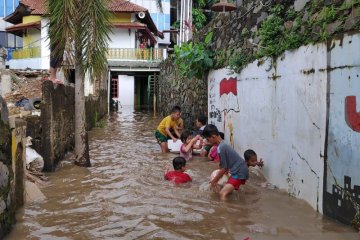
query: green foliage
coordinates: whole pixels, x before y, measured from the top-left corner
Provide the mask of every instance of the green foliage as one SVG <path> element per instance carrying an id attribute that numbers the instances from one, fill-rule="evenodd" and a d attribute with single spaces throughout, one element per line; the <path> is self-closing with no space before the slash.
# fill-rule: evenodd
<path id="1" fill-rule="evenodd" d="M 286 18 L 287 20 L 291 20 L 295 18 L 296 16 L 296 11 L 293 9 L 291 9 L 287 11 L 286 14 Z"/>
<path id="2" fill-rule="evenodd" d="M 176 29 L 180 29 L 180 21 L 177 21 L 173 23 L 172 26 L 172 27 Z"/>
<path id="3" fill-rule="evenodd" d="M 277 15 L 273 15 L 269 17 L 262 23 L 260 30 L 259 28 L 259 35 L 262 47 L 260 48 L 259 53 L 262 56 L 275 56 L 280 54 L 283 50 L 281 45 L 283 37 L 283 26 L 284 22 L 282 18 Z M 278 11 L 277 9 L 276 12 Z"/>
<path id="4" fill-rule="evenodd" d="M 200 8 L 204 8 L 206 5 L 206 0 L 195 0 L 193 3 L 195 7 Z"/>
<path id="5" fill-rule="evenodd" d="M 230 58 L 229 63 L 229 68 L 235 72 L 239 73 L 243 68 L 244 66 L 255 59 L 255 57 L 250 54 L 245 53 L 241 51 L 241 52 L 234 55 Z"/>
<path id="6" fill-rule="evenodd" d="M 199 9 L 193 8 L 192 11 L 193 25 L 194 25 L 196 30 L 201 30 L 204 26 L 207 20 L 205 15 L 201 9 Z"/>
<path id="7" fill-rule="evenodd" d="M 321 20 L 322 22 L 327 23 L 334 21 L 336 18 L 337 12 L 333 6 L 329 7 L 324 7 L 322 11 L 320 12 Z"/>
<path id="8" fill-rule="evenodd" d="M 203 78 L 206 72 L 213 67 L 213 60 L 212 58 L 214 54 L 210 48 L 210 44 L 212 39 L 213 33 L 209 32 L 205 38 L 204 43 L 192 43 L 194 42 L 187 43 L 183 43 L 180 47 L 175 45 L 175 64 L 178 68 L 181 76 L 191 78 L 195 77 L 199 79 Z"/>

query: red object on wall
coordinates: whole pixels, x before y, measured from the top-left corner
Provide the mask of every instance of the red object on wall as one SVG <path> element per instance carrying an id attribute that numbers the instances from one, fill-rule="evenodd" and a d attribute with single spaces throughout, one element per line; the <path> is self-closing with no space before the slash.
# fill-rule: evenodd
<path id="1" fill-rule="evenodd" d="M 345 119 L 350 128 L 355 131 L 360 132 L 360 112 L 356 112 L 356 96 L 347 96 L 345 99 Z"/>
<path id="2" fill-rule="evenodd" d="M 222 96 L 224 94 L 229 94 L 231 91 L 236 97 L 237 93 L 237 79 L 236 77 L 234 78 L 232 77 L 228 79 L 225 78 L 221 80 L 220 85 L 220 96 Z"/>

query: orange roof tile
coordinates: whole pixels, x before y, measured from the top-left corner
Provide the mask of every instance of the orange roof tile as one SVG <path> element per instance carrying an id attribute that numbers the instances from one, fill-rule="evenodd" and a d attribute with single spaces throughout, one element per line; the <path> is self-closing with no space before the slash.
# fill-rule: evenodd
<path id="1" fill-rule="evenodd" d="M 47 7 L 46 0 L 20 0 L 20 3 L 26 5 L 24 6 L 28 6 L 32 11 L 31 12 L 32 15 L 42 15 L 46 13 L 47 11 Z"/>
<path id="2" fill-rule="evenodd" d="M 127 0 L 113 0 L 109 2 L 108 10 L 112 12 L 138 12 L 147 11 L 147 9 L 138 5 L 134 4 Z M 31 9 L 31 14 L 34 15 L 42 15 L 46 13 L 47 11 L 47 5 L 46 0 L 20 0 L 20 2 Z"/>

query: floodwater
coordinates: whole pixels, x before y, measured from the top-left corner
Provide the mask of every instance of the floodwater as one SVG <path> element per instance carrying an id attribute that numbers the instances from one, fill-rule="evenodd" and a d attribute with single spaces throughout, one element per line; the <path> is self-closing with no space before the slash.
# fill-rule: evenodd
<path id="1" fill-rule="evenodd" d="M 154 130 L 161 119 L 150 113 L 142 112 L 124 111 L 111 114 L 107 120 L 104 128 L 95 129 L 90 132 L 91 168 L 82 168 L 75 166 L 68 160 L 63 161 L 56 172 L 48 174 L 49 184 L 41 189 L 47 198 L 44 202 L 31 203 L 19 211 L 17 223 L 7 240 L 30 239 L 192 239 L 252 239 L 308 239 L 345 240 L 360 239 L 360 235 L 350 227 L 342 225 L 317 213 L 303 201 L 295 199 L 280 191 L 260 187 L 262 179 L 253 174 L 247 184 L 226 202 L 221 202 L 215 194 L 206 191 L 205 186 L 209 179 L 210 174 L 217 166 L 201 158 L 196 158 L 187 163 L 193 175 L 193 183 L 178 187 L 163 179 L 164 167 L 176 154 L 161 154 L 153 136 Z"/>

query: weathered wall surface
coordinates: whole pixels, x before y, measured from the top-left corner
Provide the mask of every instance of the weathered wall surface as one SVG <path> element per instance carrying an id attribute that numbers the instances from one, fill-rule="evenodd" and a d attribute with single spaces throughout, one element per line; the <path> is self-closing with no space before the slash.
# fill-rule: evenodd
<path id="1" fill-rule="evenodd" d="M 359 172 L 360 166 L 360 53 L 360 34 L 359 34 L 336 41 L 332 48 L 328 53 L 328 63 L 330 68 L 328 72 L 329 82 L 329 118 L 327 148 L 327 165 L 325 169 L 324 209 L 324 213 L 341 221 L 347 223 L 353 220 L 355 213 L 351 200 L 355 201 L 360 205 L 360 176 Z M 360 218 L 353 224 L 360 228 Z"/>
<path id="2" fill-rule="evenodd" d="M 41 116 L 30 116 L 26 118 L 27 125 L 26 134 L 34 139 L 32 147 L 44 158 L 44 171 L 54 171 L 57 164 L 64 156 L 67 152 L 72 150 L 74 146 L 75 97 L 74 92 L 74 87 L 61 85 L 55 87 L 49 80 L 43 83 L 43 102 L 41 106 Z M 89 130 L 96 125 L 99 120 L 106 115 L 108 110 L 107 101 L 107 90 L 100 89 L 98 95 L 99 96 L 87 96 L 85 105 L 86 109 L 86 128 Z"/>
<path id="3" fill-rule="evenodd" d="M 87 97 L 86 98 L 86 129 L 89 130 L 97 125 L 98 121 L 105 116 L 108 112 L 108 102 L 107 90 L 103 89 L 101 89 L 96 97 L 91 95 Z"/>
<path id="4" fill-rule="evenodd" d="M 54 171 L 57 163 L 63 158 L 66 152 L 72 150 L 74 143 L 74 123 L 75 109 L 74 105 L 75 103 L 74 88 L 70 86 L 58 85 L 55 89 L 52 81 L 45 81 L 43 84 L 43 103 L 41 106 L 41 129 L 42 138 L 41 149 L 40 153 L 44 159 L 44 171 Z"/>
<path id="5" fill-rule="evenodd" d="M 240 74 L 235 74 L 226 69 L 215 70 L 210 73 L 208 80 L 209 86 L 208 90 L 209 122 L 214 123 L 220 130 L 225 132 L 226 140 L 241 154 L 248 148 L 254 149 L 265 161 L 264 172 L 270 182 L 286 190 L 292 195 L 306 200 L 315 209 L 323 213 L 323 206 L 328 206 L 332 209 L 337 206 L 332 206 L 327 198 L 323 198 L 323 191 L 332 192 L 334 181 L 329 172 L 324 172 L 325 165 L 327 130 L 329 139 L 328 154 L 328 164 L 332 169 L 339 184 L 343 187 L 344 176 L 351 177 L 351 186 L 360 184 L 358 171 L 359 167 L 359 133 L 355 131 L 359 126 L 359 115 L 354 108 L 354 103 L 350 103 L 350 117 L 346 117 L 345 110 L 345 100 L 347 96 L 357 96 L 360 92 L 360 60 L 358 56 L 348 57 L 354 52 L 359 52 L 359 34 L 345 36 L 339 40 L 334 40 L 327 44 L 308 45 L 293 51 L 288 51 L 280 58 L 274 61 L 270 59 L 255 61 L 242 70 Z M 358 187 L 352 192 L 359 202 Z M 323 186 L 324 178 L 327 183 L 327 190 Z M 355 126 L 353 130 L 348 126 L 349 122 Z M 327 116 L 329 110 L 329 124 L 327 127 Z M 356 210 L 350 208 L 353 217 Z"/>
<path id="6" fill-rule="evenodd" d="M 13 178 L 12 163 L 11 140 L 11 135 L 10 128 L 8 122 L 8 114 L 6 104 L 0 95 L 0 240 L 9 231 L 12 225 L 15 221 L 15 212 L 14 191 L 15 183 Z"/>
<path id="7" fill-rule="evenodd" d="M 198 115 L 207 115 L 207 79 L 189 79 L 180 77 L 177 71 L 174 67 L 171 59 L 168 59 L 166 62 L 162 63 L 158 84 L 159 84 L 158 103 L 158 108 L 161 115 L 165 116 L 169 115 L 172 108 L 177 105 L 182 108 L 182 117 L 184 121 L 185 128 L 192 129 L 194 128 L 194 123 Z"/>

